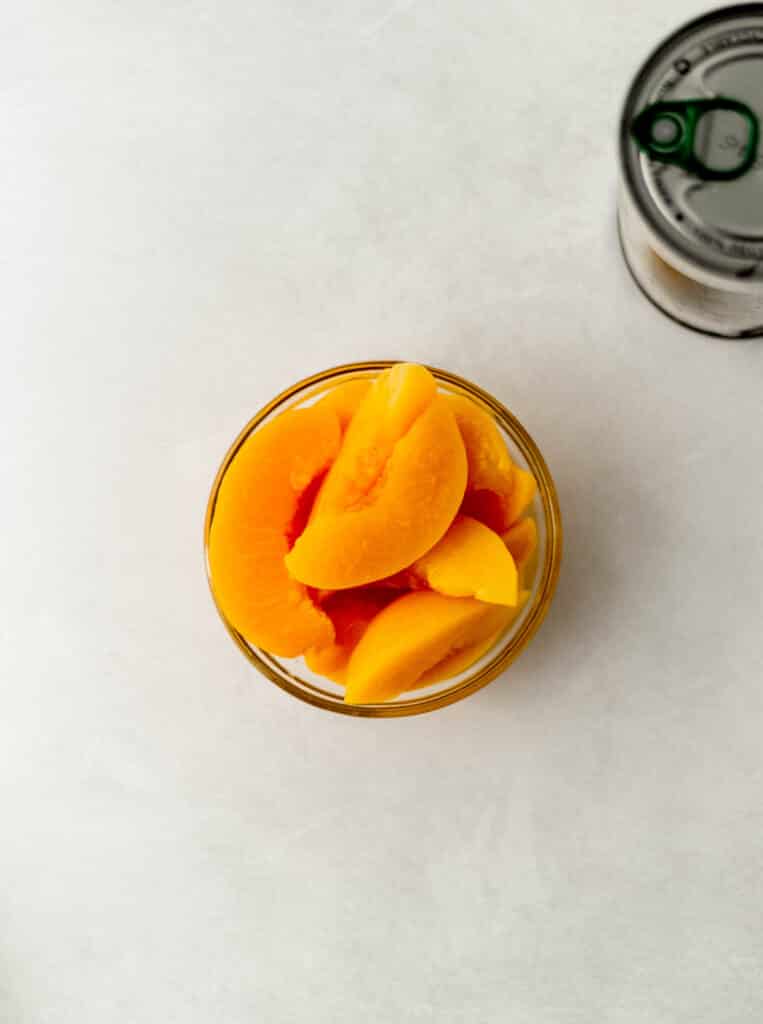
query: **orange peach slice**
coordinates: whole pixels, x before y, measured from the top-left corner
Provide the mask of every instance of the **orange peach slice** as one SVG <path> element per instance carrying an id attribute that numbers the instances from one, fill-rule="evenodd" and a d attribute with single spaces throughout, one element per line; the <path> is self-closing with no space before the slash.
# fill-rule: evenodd
<path id="1" fill-rule="evenodd" d="M 429 550 L 445 534 L 462 500 L 466 482 L 466 460 L 463 443 L 446 398 L 436 395 L 434 380 L 425 368 L 400 364 L 377 379 L 349 425 L 342 447 L 320 490 L 308 525 L 285 560 L 289 573 L 302 583 L 321 589 L 342 589 L 359 586 L 396 574 Z"/>
<path id="2" fill-rule="evenodd" d="M 333 643 L 325 647 L 309 649 L 305 654 L 305 661 L 309 670 L 344 685 L 347 666 L 353 652 L 374 617 L 395 598 L 393 592 L 368 589 L 335 592 L 321 606 L 334 625 L 335 637 Z"/>
<path id="3" fill-rule="evenodd" d="M 486 640 L 500 630 L 507 611 L 501 606 L 482 603 L 471 598 L 454 598 L 428 591 L 420 591 L 407 594 L 395 600 L 373 619 L 354 651 L 347 668 L 345 701 L 352 704 L 375 703 L 391 699 L 415 686 L 423 674 L 454 652 Z"/>
<path id="4" fill-rule="evenodd" d="M 505 618 L 499 628 L 487 639 L 463 648 L 449 655 L 431 669 L 422 675 L 414 688 L 418 689 L 438 683 L 457 676 L 477 661 L 493 647 L 509 626 L 517 617 L 529 598 L 530 591 L 524 590 L 519 594 L 518 605 L 514 608 L 505 608 Z"/>
<path id="5" fill-rule="evenodd" d="M 534 499 L 537 492 L 537 484 L 533 475 L 528 471 L 514 466 L 514 482 L 505 511 L 505 516 L 508 528 L 513 526 L 527 509 Z"/>
<path id="6" fill-rule="evenodd" d="M 229 623 L 250 642 L 278 656 L 293 657 L 313 646 L 326 646 L 334 640 L 331 621 L 311 600 L 304 585 L 290 578 L 283 563 L 301 501 L 338 453 L 341 438 L 338 419 L 333 411 L 316 407 L 287 411 L 253 433 L 243 444 L 228 467 L 218 492 L 209 535 L 208 555 L 211 583 L 218 605 Z"/>
<path id="7" fill-rule="evenodd" d="M 500 431 L 489 414 L 466 396 L 460 395 L 448 395 L 448 401 L 453 411 L 465 445 L 468 467 L 467 491 L 461 511 L 483 522 L 499 533 L 506 529 L 509 523 L 506 519 L 505 511 L 513 485 L 513 463 Z"/>
<path id="8" fill-rule="evenodd" d="M 413 689 L 419 689 L 445 681 L 458 675 L 468 668 L 493 647 L 503 631 L 502 627 L 485 640 L 465 647 L 447 656 L 440 662 L 422 675 Z"/>
<path id="9" fill-rule="evenodd" d="M 441 540 L 411 567 L 413 575 L 419 577 L 433 590 L 445 595 L 457 597 L 473 597 L 484 602 L 515 606 L 518 599 L 518 572 L 512 555 L 499 536 L 480 522 L 467 516 L 459 515 Z"/>
<path id="10" fill-rule="evenodd" d="M 317 404 L 322 408 L 328 408 L 336 414 L 339 420 L 341 431 L 345 432 L 360 405 L 366 397 L 372 385 L 371 381 L 367 379 L 355 379 L 342 382 L 336 385 L 321 398 Z"/>
<path id="11" fill-rule="evenodd" d="M 528 562 L 537 548 L 538 536 L 537 526 L 534 519 L 530 517 L 525 517 L 517 521 L 503 536 L 503 541 L 513 558 L 518 568 L 523 568 Z"/>
<path id="12" fill-rule="evenodd" d="M 374 487 L 378 483 L 397 444 L 433 402 L 436 394 L 436 382 L 426 368 L 415 364 L 398 364 L 381 373 L 374 381 L 355 413 L 345 436 L 339 456 L 329 472 L 315 506 L 314 516 L 336 514 L 358 505 L 367 503 Z"/>

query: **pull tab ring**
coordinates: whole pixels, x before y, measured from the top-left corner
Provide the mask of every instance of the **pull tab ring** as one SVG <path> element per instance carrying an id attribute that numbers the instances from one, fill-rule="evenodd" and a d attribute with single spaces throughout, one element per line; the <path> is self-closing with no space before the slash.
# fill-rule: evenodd
<path id="1" fill-rule="evenodd" d="M 648 107 L 635 117 L 631 125 L 630 131 L 638 146 L 656 161 L 676 165 L 704 181 L 727 181 L 736 179 L 748 171 L 756 160 L 759 140 L 759 124 L 755 113 L 743 102 L 728 98 L 718 97 L 709 99 L 659 102 Z M 741 154 L 740 163 L 733 168 L 723 170 L 710 167 L 697 156 L 695 150 L 695 138 L 699 121 L 705 114 L 722 109 L 740 114 L 747 126 L 747 142 Z"/>

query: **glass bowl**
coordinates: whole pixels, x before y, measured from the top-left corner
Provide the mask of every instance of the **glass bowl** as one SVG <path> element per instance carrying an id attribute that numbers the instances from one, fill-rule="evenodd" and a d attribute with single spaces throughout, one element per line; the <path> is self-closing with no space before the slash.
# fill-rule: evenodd
<path id="1" fill-rule="evenodd" d="M 521 612 L 488 652 L 457 676 L 418 690 L 410 691 L 391 701 L 375 704 L 354 705 L 344 704 L 342 687 L 310 672 L 301 659 L 278 658 L 252 645 L 232 626 L 218 605 L 218 611 L 232 639 L 247 658 L 263 675 L 293 696 L 323 709 L 358 717 L 386 718 L 417 714 L 442 708 L 472 694 L 500 675 L 522 652 L 540 627 L 552 600 L 558 577 L 562 552 L 562 525 L 556 489 L 547 466 L 536 444 L 516 417 L 491 395 L 467 380 L 441 369 L 429 367 L 441 391 L 465 395 L 490 414 L 501 432 L 516 463 L 532 472 L 538 484 L 538 492 L 529 511 L 534 515 L 538 529 L 538 548 L 525 583 L 531 594 Z M 204 528 L 204 540 L 208 581 L 214 598 L 214 587 L 209 568 L 208 547 L 218 491 L 227 470 L 239 448 L 252 433 L 286 409 L 310 405 L 339 382 L 361 378 L 372 378 L 394 362 L 380 360 L 345 365 L 323 371 L 297 383 L 273 399 L 248 422 L 229 449 L 214 480 L 207 507 Z"/>

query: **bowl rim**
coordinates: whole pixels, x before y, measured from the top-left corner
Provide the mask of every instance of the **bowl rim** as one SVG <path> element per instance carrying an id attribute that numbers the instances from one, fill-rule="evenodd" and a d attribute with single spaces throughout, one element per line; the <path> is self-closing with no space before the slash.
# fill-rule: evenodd
<path id="1" fill-rule="evenodd" d="M 556 487 L 545 460 L 533 438 L 515 415 L 487 391 L 461 376 L 431 365 L 427 367 L 439 383 L 454 392 L 465 393 L 489 412 L 520 450 L 537 482 L 546 531 L 545 553 L 532 603 L 519 628 L 499 647 L 491 661 L 462 681 L 432 693 L 387 703 L 352 705 L 344 703 L 339 696 L 320 689 L 291 674 L 274 656 L 249 644 L 228 620 L 216 598 L 209 561 L 209 540 L 218 493 L 227 469 L 244 442 L 273 412 L 297 405 L 307 392 L 319 394 L 343 376 L 368 376 L 378 373 L 404 360 L 373 360 L 338 365 L 303 378 L 275 396 L 246 423 L 228 449 L 213 480 L 206 508 L 203 537 L 205 566 L 208 585 L 217 611 L 229 635 L 248 660 L 267 678 L 292 696 L 319 708 L 354 717 L 395 718 L 434 711 L 468 697 L 493 681 L 525 650 L 545 619 L 556 589 L 563 552 L 563 526 Z"/>

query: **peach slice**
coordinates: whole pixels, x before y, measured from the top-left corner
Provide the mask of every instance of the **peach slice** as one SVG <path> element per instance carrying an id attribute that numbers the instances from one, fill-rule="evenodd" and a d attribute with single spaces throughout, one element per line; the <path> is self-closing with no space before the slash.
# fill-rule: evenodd
<path id="1" fill-rule="evenodd" d="M 407 594 L 395 600 L 373 619 L 351 656 L 347 670 L 345 701 L 354 704 L 382 702 L 393 698 L 415 686 L 423 674 L 454 652 L 486 640 L 500 630 L 506 614 L 505 607 L 480 602 L 471 598 L 454 598 L 428 591 L 420 591 Z"/>
<path id="2" fill-rule="evenodd" d="M 457 597 L 474 597 L 482 602 L 515 606 L 518 599 L 518 573 L 512 554 L 498 535 L 478 521 L 467 516 L 458 515 L 440 542 L 411 566 L 412 575 L 420 578 L 433 590 L 445 595 Z"/>
<path id="3" fill-rule="evenodd" d="M 436 382 L 427 369 L 416 364 L 398 364 L 382 372 L 374 381 L 353 417 L 344 439 L 340 453 L 325 481 L 314 510 L 314 515 L 334 514 L 367 502 L 375 484 L 379 482 L 396 445 L 432 403 L 436 394 Z"/>
<path id="4" fill-rule="evenodd" d="M 341 431 L 345 432 L 360 405 L 366 397 L 372 385 L 371 381 L 367 379 L 353 379 L 339 383 L 326 393 L 316 404 L 323 408 L 328 408 L 336 414 L 339 420 Z"/>
<path id="5" fill-rule="evenodd" d="M 338 418 L 331 409 L 315 407 L 287 411 L 253 433 L 240 447 L 227 469 L 218 492 L 209 536 L 208 555 L 212 588 L 222 612 L 231 625 L 250 642 L 278 656 L 293 657 L 313 646 L 326 646 L 334 640 L 331 620 L 312 602 L 304 585 L 290 578 L 284 564 L 294 523 L 299 516 L 300 502 L 336 456 L 341 440 Z"/>
<path id="6" fill-rule="evenodd" d="M 537 492 L 537 484 L 533 475 L 528 471 L 514 466 L 514 482 L 505 511 L 505 516 L 508 528 L 514 525 L 520 518 L 532 502 Z"/>
<path id="7" fill-rule="evenodd" d="M 518 603 L 515 608 L 505 608 L 505 617 L 500 627 L 487 639 L 463 648 L 449 655 L 431 669 L 422 675 L 416 685 L 415 689 L 423 688 L 452 678 L 471 666 L 492 648 L 511 623 L 516 619 L 529 597 L 530 592 L 525 590 L 520 593 Z"/>
<path id="8" fill-rule="evenodd" d="M 429 550 L 445 533 L 456 514 L 464 493 L 467 469 L 463 442 L 447 400 L 437 395 L 434 379 L 424 367 L 400 364 L 378 377 L 348 427 L 341 449 L 320 490 L 307 526 L 285 559 L 289 574 L 303 583 L 319 589 L 343 589 L 359 586 L 396 574 Z"/>
<path id="9" fill-rule="evenodd" d="M 537 525 L 532 517 L 525 517 L 517 521 L 503 536 L 503 541 L 519 569 L 525 566 L 536 550 L 538 541 Z"/>
<path id="10" fill-rule="evenodd" d="M 328 597 L 321 607 L 330 618 L 334 627 L 335 635 L 333 643 L 325 647 L 309 649 L 305 654 L 305 661 L 309 670 L 344 685 L 347 665 L 353 652 L 374 617 L 395 598 L 394 592 L 369 589 L 339 591 Z"/>
<path id="11" fill-rule="evenodd" d="M 419 689 L 445 681 L 458 675 L 468 668 L 493 647 L 503 631 L 502 627 L 492 635 L 479 643 L 467 646 L 447 656 L 440 662 L 422 675 L 413 689 Z"/>
<path id="12" fill-rule="evenodd" d="M 468 476 L 466 494 L 461 511 L 483 522 L 496 532 L 502 533 L 510 524 L 506 517 L 506 510 L 513 487 L 513 462 L 499 430 L 491 416 L 466 396 L 451 394 L 448 398 L 465 445 L 468 467 Z"/>

